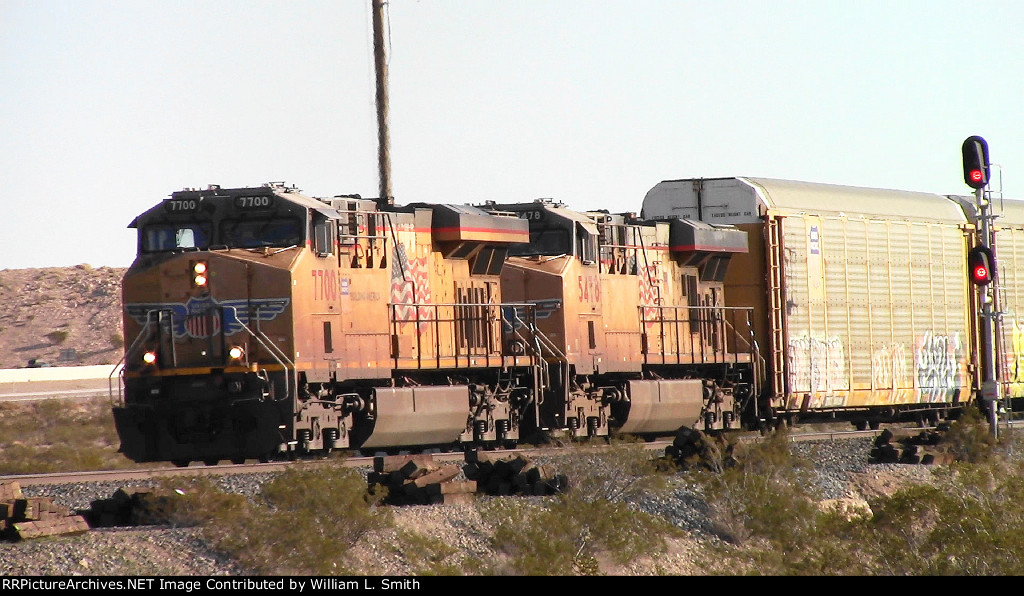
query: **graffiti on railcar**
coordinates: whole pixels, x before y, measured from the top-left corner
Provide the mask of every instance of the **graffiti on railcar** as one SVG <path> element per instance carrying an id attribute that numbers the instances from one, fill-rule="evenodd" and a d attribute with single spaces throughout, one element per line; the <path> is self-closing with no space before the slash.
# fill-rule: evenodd
<path id="1" fill-rule="evenodd" d="M 789 386 L 791 392 L 819 392 L 849 389 L 849 380 L 846 371 L 846 354 L 844 342 L 836 336 L 828 338 L 816 338 L 805 334 L 790 338 L 788 355 Z"/>
<path id="2" fill-rule="evenodd" d="M 906 356 L 904 344 L 899 342 L 894 342 L 877 347 L 872 354 L 872 389 L 884 389 L 889 388 L 896 389 L 907 387 L 909 383 L 906 367 Z"/>
<path id="3" fill-rule="evenodd" d="M 1007 395 L 1010 397 L 1024 397 L 1024 326 L 1016 320 L 1013 320 L 1012 339 L 1012 352 L 1006 355 L 1007 371 L 1008 375 L 1007 382 Z"/>
<path id="4" fill-rule="evenodd" d="M 952 335 L 936 335 L 929 331 L 924 334 L 918 342 L 915 354 L 915 366 L 918 386 L 922 402 L 942 402 L 950 399 L 961 386 L 961 375 L 960 364 L 963 347 L 959 332 Z"/>

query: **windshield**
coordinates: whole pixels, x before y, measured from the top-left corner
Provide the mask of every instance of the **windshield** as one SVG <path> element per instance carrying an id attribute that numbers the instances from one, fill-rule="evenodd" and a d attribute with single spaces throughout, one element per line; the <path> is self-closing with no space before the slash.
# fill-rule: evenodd
<path id="1" fill-rule="evenodd" d="M 568 231 L 564 229 L 543 229 L 530 231 L 530 242 L 512 245 L 509 249 L 509 255 L 518 256 L 541 255 L 553 255 L 572 254 L 570 238 Z"/>
<path id="2" fill-rule="evenodd" d="M 226 220 L 221 226 L 221 242 L 231 248 L 285 247 L 297 245 L 303 242 L 302 228 L 297 220 L 288 218 L 280 219 Z"/>
<path id="3" fill-rule="evenodd" d="M 187 224 L 162 224 L 146 226 L 141 232 L 142 251 L 149 252 L 171 251 L 179 249 L 192 248 L 204 249 L 208 247 L 210 242 L 210 224 L 189 223 Z"/>

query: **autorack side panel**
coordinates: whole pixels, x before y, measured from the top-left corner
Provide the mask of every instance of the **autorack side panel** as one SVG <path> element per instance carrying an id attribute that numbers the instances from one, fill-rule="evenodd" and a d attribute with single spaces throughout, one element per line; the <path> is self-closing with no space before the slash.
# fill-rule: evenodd
<path id="1" fill-rule="evenodd" d="M 786 410 L 841 408 L 921 403 L 952 403 L 969 394 L 968 358 L 971 332 L 967 318 L 963 233 L 957 225 L 838 217 L 792 216 L 781 220 L 786 249 L 784 258 L 786 319 Z"/>

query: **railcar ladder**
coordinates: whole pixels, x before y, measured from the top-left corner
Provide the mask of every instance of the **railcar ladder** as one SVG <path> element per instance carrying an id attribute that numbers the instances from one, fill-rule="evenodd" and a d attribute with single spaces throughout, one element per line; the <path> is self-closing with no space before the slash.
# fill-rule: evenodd
<path id="1" fill-rule="evenodd" d="M 769 298 L 772 372 L 774 399 L 778 400 L 784 397 L 785 389 L 785 352 L 784 348 L 785 338 L 783 309 L 785 304 L 781 261 L 782 257 L 781 218 L 769 218 L 765 227 L 768 243 L 768 266 Z"/>

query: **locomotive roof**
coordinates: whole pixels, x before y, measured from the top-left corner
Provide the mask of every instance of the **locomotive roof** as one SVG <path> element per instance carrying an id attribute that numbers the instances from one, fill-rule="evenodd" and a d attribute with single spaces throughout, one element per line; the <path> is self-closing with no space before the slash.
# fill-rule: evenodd
<path id="1" fill-rule="evenodd" d="M 487 203 L 487 208 L 519 212 L 531 210 L 541 210 L 552 213 L 559 217 L 579 224 L 590 233 L 594 234 L 598 233 L 597 225 L 592 218 L 583 212 L 572 210 L 560 203 L 556 203 L 546 199 L 539 199 L 534 202 L 502 204 Z"/>
<path id="2" fill-rule="evenodd" d="M 161 214 L 165 212 L 164 204 L 170 201 L 179 200 L 213 198 L 228 198 L 246 196 L 277 196 L 287 201 L 312 209 L 320 211 L 326 215 L 337 217 L 338 215 L 329 203 L 302 194 L 297 189 L 275 184 L 256 187 L 233 188 L 227 189 L 212 185 L 206 189 L 188 189 L 174 192 L 167 198 L 147 210 L 132 220 L 128 227 L 137 228 L 140 220 L 147 221 L 151 215 Z"/>

